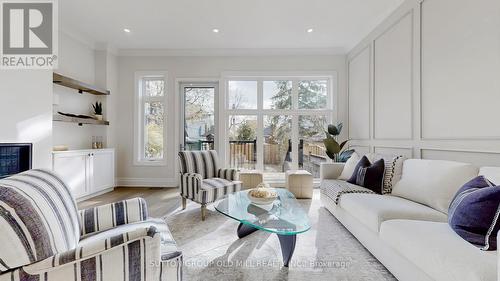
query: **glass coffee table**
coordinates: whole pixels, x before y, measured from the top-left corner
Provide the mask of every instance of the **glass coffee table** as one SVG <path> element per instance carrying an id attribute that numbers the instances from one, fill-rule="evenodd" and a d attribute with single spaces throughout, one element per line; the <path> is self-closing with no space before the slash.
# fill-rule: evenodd
<path id="1" fill-rule="evenodd" d="M 296 241 L 296 235 L 308 231 L 310 226 L 308 217 L 292 193 L 285 189 L 277 188 L 276 190 L 278 197 L 272 204 L 266 205 L 258 205 L 251 202 L 247 194 L 249 190 L 241 191 L 229 195 L 217 203 L 215 207 L 217 211 L 231 218 L 236 220 L 240 223 L 237 229 L 237 234 L 240 239 L 258 230 L 261 230 L 277 234 L 280 242 L 284 265 L 287 268 L 294 252 Z"/>

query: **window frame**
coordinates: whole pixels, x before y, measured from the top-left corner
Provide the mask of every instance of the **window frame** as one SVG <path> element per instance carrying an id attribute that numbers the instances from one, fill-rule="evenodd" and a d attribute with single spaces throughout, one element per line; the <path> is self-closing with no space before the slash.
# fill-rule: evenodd
<path id="1" fill-rule="evenodd" d="M 168 90 L 167 72 L 163 71 L 137 71 L 135 75 L 134 114 L 134 152 L 133 150 L 134 159 L 133 164 L 136 166 L 166 166 L 167 162 L 167 143 L 166 128 L 168 124 L 167 104 Z M 149 159 L 144 157 L 144 153 L 146 140 L 144 110 L 145 104 L 149 102 L 161 102 L 163 105 L 163 116 L 164 120 L 163 125 L 163 157 L 156 159 Z M 143 94 L 145 91 L 145 81 L 149 79 L 154 80 L 158 79 L 158 78 L 164 81 L 164 92 L 163 96 L 146 96 Z"/>
<path id="2" fill-rule="evenodd" d="M 299 116 L 305 115 L 314 116 L 327 116 L 327 123 L 330 124 L 337 122 L 338 116 L 338 89 L 337 72 L 333 71 L 300 73 L 289 72 L 278 73 L 268 73 L 264 72 L 250 73 L 243 73 L 233 72 L 223 73 L 223 85 L 224 87 L 221 117 L 225 122 L 221 123 L 221 132 L 227 134 L 227 121 L 230 115 L 257 115 L 257 158 L 256 169 L 263 170 L 264 166 L 263 144 L 263 118 L 267 115 L 289 115 L 292 119 L 292 140 L 299 139 Z M 323 109 L 299 109 L 298 100 L 298 82 L 304 80 L 327 80 L 327 106 Z M 292 109 L 264 109 L 264 100 L 263 85 L 264 81 L 292 81 Z M 257 81 L 257 109 L 231 109 L 229 105 L 229 81 Z M 226 165 L 229 165 L 229 145 L 223 140 L 228 138 L 226 134 L 221 139 L 221 146 L 224 154 L 223 158 Z M 298 141 L 292 141 L 292 150 L 296 152 L 292 155 L 292 169 L 298 169 Z"/>

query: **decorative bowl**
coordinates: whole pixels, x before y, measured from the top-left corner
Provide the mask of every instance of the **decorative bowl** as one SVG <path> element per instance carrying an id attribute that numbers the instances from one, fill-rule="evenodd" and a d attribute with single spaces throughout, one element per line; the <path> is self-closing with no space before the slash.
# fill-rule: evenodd
<path id="1" fill-rule="evenodd" d="M 267 205 L 272 203 L 277 199 L 277 195 L 276 191 L 272 188 L 265 188 L 259 187 L 261 188 L 256 188 L 249 190 L 248 194 L 248 197 L 252 203 L 259 205 Z"/>

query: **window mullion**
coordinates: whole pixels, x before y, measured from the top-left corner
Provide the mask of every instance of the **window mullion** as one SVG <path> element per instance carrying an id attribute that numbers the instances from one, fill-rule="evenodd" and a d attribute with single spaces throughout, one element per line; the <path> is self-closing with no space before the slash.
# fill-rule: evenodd
<path id="1" fill-rule="evenodd" d="M 296 114 L 294 114 L 292 118 L 292 169 L 299 169 L 298 163 L 299 155 L 299 151 L 298 151 L 300 139 L 299 138 L 299 128 L 298 130 L 299 124 L 298 125 L 299 116 Z M 299 80 L 295 78 L 292 82 L 292 109 L 294 113 L 298 113 L 299 113 L 298 108 L 298 84 Z"/>
<path id="2" fill-rule="evenodd" d="M 264 166 L 264 158 L 263 160 L 264 154 L 263 125 L 263 82 L 262 80 L 258 80 L 257 85 L 257 109 L 258 107 L 257 114 L 257 165 L 257 169 L 262 170 L 263 170 Z"/>

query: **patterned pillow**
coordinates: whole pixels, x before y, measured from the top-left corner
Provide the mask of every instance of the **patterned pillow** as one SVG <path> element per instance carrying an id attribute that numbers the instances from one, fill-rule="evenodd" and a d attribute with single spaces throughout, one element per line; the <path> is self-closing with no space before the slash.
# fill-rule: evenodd
<path id="1" fill-rule="evenodd" d="M 366 156 L 363 156 L 357 165 L 352 176 L 347 182 L 361 186 L 369 189 L 379 194 L 382 194 L 383 181 L 384 179 L 385 164 L 383 159 L 381 159 L 372 164 L 371 163 Z"/>
<path id="2" fill-rule="evenodd" d="M 496 235 L 500 227 L 500 186 L 495 186 L 483 176 L 478 176 L 461 187 L 450 204 L 448 222 L 452 229 L 461 237 L 472 244 L 481 248 L 481 250 L 496 250 L 497 246 Z"/>
<path id="3" fill-rule="evenodd" d="M 382 194 L 390 194 L 394 185 L 401 179 L 402 175 L 403 163 L 407 158 L 401 155 L 397 156 L 391 155 L 385 155 L 373 153 L 369 153 L 371 154 L 367 154 L 367 158 L 372 162 L 376 162 L 378 160 L 383 159 L 385 163 L 385 167 L 383 187 Z"/>

